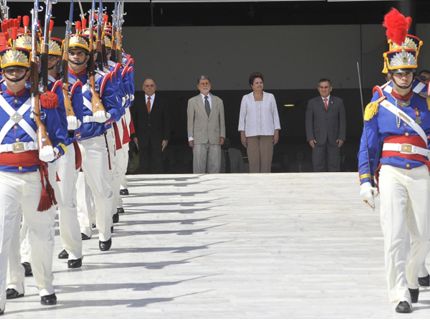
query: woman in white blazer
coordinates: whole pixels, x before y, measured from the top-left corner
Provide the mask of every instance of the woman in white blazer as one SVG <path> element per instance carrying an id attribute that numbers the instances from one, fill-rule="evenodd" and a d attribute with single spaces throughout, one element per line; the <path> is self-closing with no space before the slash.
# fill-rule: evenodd
<path id="1" fill-rule="evenodd" d="M 247 150 L 249 165 L 249 173 L 264 173 L 271 172 L 271 166 L 273 154 L 273 146 L 278 143 L 279 139 L 280 122 L 275 98 L 273 94 L 263 91 L 264 85 L 264 79 L 262 73 L 254 72 L 249 77 L 249 83 L 253 91 L 243 96 L 241 104 L 238 129 L 241 136 L 241 142 Z"/>

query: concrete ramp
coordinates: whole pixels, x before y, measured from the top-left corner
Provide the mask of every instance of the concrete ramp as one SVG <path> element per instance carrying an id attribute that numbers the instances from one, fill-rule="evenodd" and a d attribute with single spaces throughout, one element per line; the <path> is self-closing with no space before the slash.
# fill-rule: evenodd
<path id="1" fill-rule="evenodd" d="M 129 196 L 124 198 L 125 212 L 115 226 L 112 249 L 107 252 L 99 252 L 97 235 L 84 243 L 84 257 L 82 270 L 68 270 L 66 261 L 54 258 L 55 282 L 59 304 L 53 308 L 40 305 L 33 279 L 28 277 L 25 298 L 7 301 L 5 317 L 11 318 L 352 318 L 430 318 L 430 293 L 424 289 L 412 315 L 398 315 L 388 301 L 383 264 L 383 243 L 378 210 L 373 211 L 364 205 L 359 198 L 358 174 L 354 173 L 286 173 L 278 174 L 162 175 L 141 175 L 129 176 Z M 55 255 L 61 250 L 57 236 Z"/>

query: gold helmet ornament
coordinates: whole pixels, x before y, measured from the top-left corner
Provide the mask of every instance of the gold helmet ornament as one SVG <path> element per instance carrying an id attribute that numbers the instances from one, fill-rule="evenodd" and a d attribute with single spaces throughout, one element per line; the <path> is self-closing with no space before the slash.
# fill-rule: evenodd
<path id="1" fill-rule="evenodd" d="M 0 66 L 3 69 L 10 67 L 20 67 L 29 68 L 30 66 L 29 51 L 22 48 L 16 48 L 16 41 L 17 37 L 18 27 L 14 26 L 8 30 L 8 32 L 11 40 L 12 48 L 7 48 L 0 53 L 1 57 L 1 61 Z"/>
<path id="2" fill-rule="evenodd" d="M 76 49 L 78 48 L 83 49 L 88 52 L 90 51 L 89 48 L 89 43 L 86 37 L 82 35 L 82 25 L 80 21 L 76 21 L 75 23 L 76 33 L 70 37 L 69 44 L 69 49 Z"/>
<path id="3" fill-rule="evenodd" d="M 417 37 L 408 33 L 412 21 L 412 17 L 406 17 L 397 10 L 393 8 L 390 12 L 385 15 L 383 25 L 386 29 L 386 34 L 389 45 L 389 50 L 383 54 L 384 60 L 384 68 L 382 72 L 385 73 L 392 72 L 392 73 L 408 71 L 415 71 L 418 67 L 418 60 L 419 54 L 423 41 Z"/>

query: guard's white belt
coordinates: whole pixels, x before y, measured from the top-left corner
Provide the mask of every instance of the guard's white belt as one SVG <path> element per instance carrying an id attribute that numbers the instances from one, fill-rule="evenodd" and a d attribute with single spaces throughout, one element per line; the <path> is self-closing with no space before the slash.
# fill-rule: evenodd
<path id="1" fill-rule="evenodd" d="M 34 150 L 38 150 L 38 148 L 37 143 L 32 141 L 33 142 L 18 142 L 11 144 L 4 144 L 0 145 L 0 153 L 9 152 L 17 153 Z"/>
<path id="2" fill-rule="evenodd" d="M 410 144 L 400 143 L 384 143 L 383 146 L 383 151 L 394 151 L 399 152 L 405 154 L 417 154 L 422 155 L 428 158 L 429 158 L 430 154 L 430 150 Z"/>

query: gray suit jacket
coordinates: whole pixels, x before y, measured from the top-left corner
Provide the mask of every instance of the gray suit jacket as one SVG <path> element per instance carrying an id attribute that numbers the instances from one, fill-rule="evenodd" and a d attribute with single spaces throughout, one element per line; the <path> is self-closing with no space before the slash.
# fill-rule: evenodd
<path id="1" fill-rule="evenodd" d="M 203 100 L 200 94 L 194 97 L 193 97 L 188 100 L 187 115 L 188 137 L 193 137 L 195 144 L 202 144 L 206 143 L 213 144 L 219 144 L 220 137 L 225 137 L 225 127 L 224 108 L 223 101 L 218 97 L 211 94 L 211 109 L 210 116 L 208 117 L 205 109 Z"/>
<path id="2" fill-rule="evenodd" d="M 307 141 L 315 139 L 319 145 L 328 143 L 334 145 L 337 139 L 345 140 L 346 136 L 346 120 L 344 104 L 342 99 L 331 95 L 329 101 L 328 111 L 325 110 L 324 103 L 321 97 L 319 96 L 309 100 L 307 105 L 306 116 L 306 133 Z"/>

